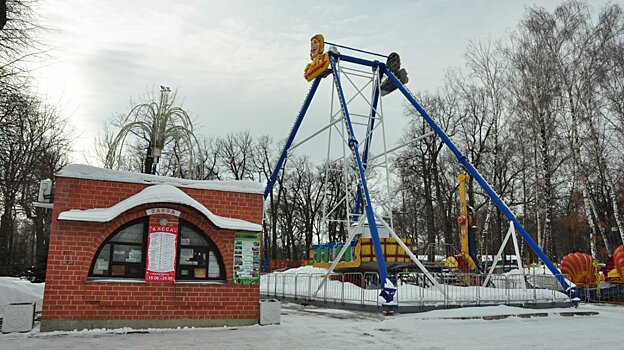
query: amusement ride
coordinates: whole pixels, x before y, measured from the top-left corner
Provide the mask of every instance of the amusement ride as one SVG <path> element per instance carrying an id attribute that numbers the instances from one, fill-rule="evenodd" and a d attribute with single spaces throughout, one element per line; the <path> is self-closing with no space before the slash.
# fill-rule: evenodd
<path id="1" fill-rule="evenodd" d="M 267 184 L 264 194 L 265 199 L 270 194 L 287 157 L 295 148 L 325 132 L 329 135 L 327 157 L 328 171 L 338 170 L 343 172 L 346 179 L 355 179 L 342 200 L 347 203 L 345 216 L 348 228 L 348 239 L 344 242 L 327 242 L 314 245 L 310 254 L 315 267 L 327 268 L 326 277 L 336 269 L 367 271 L 378 270 L 380 290 L 379 296 L 389 304 L 393 302 L 397 288 L 389 276 L 389 271 L 414 263 L 425 275 L 430 285 L 443 291 L 438 282 L 410 248 L 411 242 L 398 236 L 393 227 L 392 211 L 383 205 L 389 201 L 374 200 L 369 183 L 372 168 L 385 168 L 386 197 L 390 196 L 388 154 L 410 143 L 418 141 L 425 137 L 439 137 L 467 173 L 458 176 L 460 206 L 461 252 L 447 259 L 447 264 L 467 270 L 481 270 L 475 242 L 474 212 L 466 204 L 465 183 L 469 176 L 475 180 L 510 223 L 509 230 L 482 286 L 487 286 L 494 269 L 509 239 L 513 241 L 516 256 L 520 257 L 516 232 L 520 234 L 529 248 L 536 254 L 560 284 L 561 291 L 575 299 L 578 293 L 574 284 L 564 278 L 561 272 L 542 250 L 508 207 L 478 171 L 467 159 L 444 131 L 425 110 L 405 85 L 409 81 L 407 72 L 401 65 L 400 57 L 396 52 L 386 55 L 326 42 L 321 34 L 311 37 L 310 62 L 305 68 L 304 77 L 311 85 L 292 127 L 283 149 Z M 382 98 L 396 91 L 401 94 L 432 130 L 402 145 L 388 150 L 386 143 Z M 294 142 L 320 84 L 326 78 L 330 79 L 332 86 L 332 107 L 328 124 L 297 143 Z M 624 275 L 624 245 L 611 272 L 613 282 Z M 578 258 L 568 258 L 573 263 L 563 261 L 563 273 L 572 272 L 573 277 L 577 275 Z M 372 140 L 381 132 L 383 148 L 382 153 L 373 156 L 371 152 Z M 368 111 L 364 113 L 356 113 L 351 107 L 356 98 L 363 101 Z M 337 207 L 324 209 L 322 218 L 326 219 Z M 351 98 L 346 99 L 345 84 L 355 92 Z M 356 54 L 348 55 L 339 52 L 339 48 Z M 333 111 L 334 99 L 337 99 L 338 111 Z M 340 164 L 341 169 L 331 169 L 332 164 Z M 384 62 L 364 57 L 384 58 Z M 378 160 L 383 160 L 382 164 L 374 164 Z M 330 45 L 325 53 L 325 45 Z"/>

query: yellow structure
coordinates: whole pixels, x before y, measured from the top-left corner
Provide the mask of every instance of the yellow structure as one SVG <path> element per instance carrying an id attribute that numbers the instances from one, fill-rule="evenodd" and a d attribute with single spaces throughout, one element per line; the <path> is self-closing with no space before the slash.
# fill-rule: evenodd
<path id="1" fill-rule="evenodd" d="M 469 177 L 465 174 L 461 174 L 456 177 L 459 185 L 459 199 L 460 217 L 457 219 L 461 229 L 461 252 L 457 255 L 448 257 L 445 261 L 445 265 L 450 268 L 454 268 L 464 270 L 474 270 L 477 268 L 476 264 L 471 257 L 469 253 L 469 226 L 473 218 L 469 218 L 466 194 L 466 182 Z"/>
<path id="2" fill-rule="evenodd" d="M 464 174 L 461 174 L 456 177 L 459 184 L 459 193 L 460 215 L 459 222 L 461 229 L 461 252 L 463 256 L 469 257 L 468 250 L 469 252 L 468 241 L 468 213 L 467 206 L 466 191 L 465 184 L 468 179 L 468 176 Z"/>
<path id="3" fill-rule="evenodd" d="M 624 280 L 620 274 L 617 269 L 612 269 L 612 270 L 608 272 L 607 279 L 612 283 L 617 283 L 619 284 L 624 283 Z"/>
<path id="4" fill-rule="evenodd" d="M 354 259 L 350 261 L 341 261 L 336 265 L 336 269 L 353 269 L 364 268 L 368 265 L 373 268 L 376 268 L 376 259 L 374 251 L 372 238 L 360 238 L 354 248 Z M 409 264 L 411 259 L 398 243 L 392 238 L 379 238 L 386 261 L 390 267 L 396 263 Z M 314 256 L 315 252 L 311 248 L 310 253 L 310 259 L 314 267 L 325 268 L 329 268 L 333 262 L 331 258 L 326 262 L 318 262 L 314 261 Z M 408 246 L 412 245 L 411 239 L 401 239 Z M 336 251 L 335 256 L 340 252 Z"/>

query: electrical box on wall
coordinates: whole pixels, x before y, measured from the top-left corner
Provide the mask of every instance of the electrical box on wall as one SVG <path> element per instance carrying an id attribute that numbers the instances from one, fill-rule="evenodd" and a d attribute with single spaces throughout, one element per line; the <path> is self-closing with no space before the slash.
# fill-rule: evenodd
<path id="1" fill-rule="evenodd" d="M 53 183 L 51 179 L 45 179 L 40 181 L 40 183 L 38 195 L 38 202 L 43 203 L 51 203 L 52 195 L 52 191 Z"/>

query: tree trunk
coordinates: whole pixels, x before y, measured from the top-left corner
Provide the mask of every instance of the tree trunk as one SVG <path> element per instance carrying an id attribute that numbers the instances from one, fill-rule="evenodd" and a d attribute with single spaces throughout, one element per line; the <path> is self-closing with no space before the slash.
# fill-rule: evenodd
<path id="1" fill-rule="evenodd" d="M 615 219 L 622 243 L 624 244 L 624 224 L 622 220 L 619 208 L 619 204 L 617 198 L 617 194 L 618 192 L 611 175 L 608 169 L 605 169 L 605 176 L 607 181 L 607 185 L 610 187 L 609 195 L 611 202 Z M 609 251 L 610 255 L 613 251 Z"/>
<path id="2" fill-rule="evenodd" d="M 6 271 L 0 271 L 0 273 L 6 274 L 11 263 L 13 234 L 14 230 L 14 214 L 15 200 L 9 196 L 9 198 L 5 198 L 4 203 L 3 213 L 0 217 L 0 269 L 7 269 Z"/>
<path id="3" fill-rule="evenodd" d="M 584 184 L 580 184 L 583 188 L 582 193 L 584 204 L 584 211 L 588 222 L 590 226 L 589 240 L 590 246 L 590 253 L 594 259 L 598 259 L 598 253 L 596 244 L 596 240 L 598 235 L 597 228 L 593 217 L 591 207 L 592 209 L 592 204 L 590 203 L 591 199 L 589 197 L 587 189 Z"/>
<path id="4" fill-rule="evenodd" d="M 547 126 L 544 122 L 544 117 L 543 112 L 539 120 L 540 126 L 540 147 L 542 166 L 543 179 L 542 180 L 543 188 L 544 210 L 545 210 L 543 234 L 543 248 L 547 256 L 556 259 L 556 255 L 555 250 L 552 233 L 552 178 L 550 160 L 548 149 Z"/>
<path id="5" fill-rule="evenodd" d="M 607 251 L 608 252 L 613 251 L 612 250 L 608 241 L 605 229 L 601 224 L 597 227 L 599 228 L 601 237 L 602 237 L 603 243 Z M 599 217 L 597 209 L 593 200 L 589 200 L 591 210 L 595 218 L 598 220 Z"/>
<path id="6" fill-rule="evenodd" d="M 436 248 L 436 236 L 434 218 L 433 200 L 431 190 L 430 181 L 426 181 L 424 185 L 425 203 L 425 219 L 427 230 L 427 242 L 429 246 L 433 248 L 429 250 L 428 255 L 428 261 L 432 262 L 435 261 Z"/>
<path id="7" fill-rule="evenodd" d="M 144 173 L 149 174 L 153 173 L 152 172 L 153 163 L 154 159 L 152 155 L 152 144 L 151 141 L 148 145 L 146 152 L 145 165 L 144 169 Z"/>

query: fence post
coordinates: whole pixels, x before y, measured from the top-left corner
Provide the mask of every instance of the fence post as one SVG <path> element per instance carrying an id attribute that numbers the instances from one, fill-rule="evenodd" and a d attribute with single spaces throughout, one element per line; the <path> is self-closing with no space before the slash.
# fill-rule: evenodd
<path id="1" fill-rule="evenodd" d="M 365 276 L 364 274 L 360 272 L 359 274 L 360 274 L 361 300 L 361 305 L 364 306 L 365 285 L 365 281 L 364 280 Z"/>
<path id="2" fill-rule="evenodd" d="M 537 285 L 536 281 L 535 268 L 533 270 L 533 288 L 534 304 L 537 304 Z"/>
<path id="3" fill-rule="evenodd" d="M 344 279 L 344 273 L 341 273 L 341 282 L 342 280 L 341 287 L 341 304 L 344 304 L 344 290 L 345 286 Z"/>
<path id="4" fill-rule="evenodd" d="M 299 273 L 295 274 L 295 278 L 294 283 L 295 281 L 294 292 L 294 299 L 297 300 L 298 288 L 298 277 Z"/>
<path id="5" fill-rule="evenodd" d="M 396 289 L 395 298 L 397 306 L 399 305 L 400 289 L 400 277 L 399 279 L 400 273 L 395 273 L 395 285 Z"/>
<path id="6" fill-rule="evenodd" d="M 420 304 L 421 308 L 424 307 L 424 298 L 425 284 L 423 279 L 423 284 L 420 289 Z M 416 276 L 417 280 L 418 279 L 420 278 L 422 273 L 417 273 Z M 422 276 L 423 278 L 424 280 L 424 276 Z"/>
<path id="7" fill-rule="evenodd" d="M 329 284 L 327 281 L 325 284 L 324 282 L 323 291 L 323 300 L 326 304 L 327 302 L 327 285 Z M 329 278 L 329 276 L 326 277 Z"/>
<path id="8" fill-rule="evenodd" d="M 505 279 L 505 287 L 506 301 L 506 305 L 509 305 L 510 301 L 510 297 L 509 284 L 508 276 L 504 275 L 503 275 Z"/>
<path id="9" fill-rule="evenodd" d="M 274 297 L 277 297 L 277 276 L 279 275 L 275 275 L 274 286 Z"/>
<path id="10" fill-rule="evenodd" d="M 443 276 L 442 277 L 444 284 L 444 304 L 446 308 L 448 305 L 449 300 L 448 299 L 448 282 L 447 277 Z"/>
<path id="11" fill-rule="evenodd" d="M 379 274 L 377 273 L 375 273 L 375 274 L 377 278 L 376 278 L 380 285 L 380 286 L 382 285 Z M 379 297 L 377 297 L 375 298 L 376 304 L 376 306 L 379 307 Z"/>
<path id="12" fill-rule="evenodd" d="M 476 305 L 479 306 L 480 306 L 480 298 L 481 280 L 481 276 L 482 275 L 478 274 L 475 276 L 476 286 L 475 285 L 476 293 Z"/>

